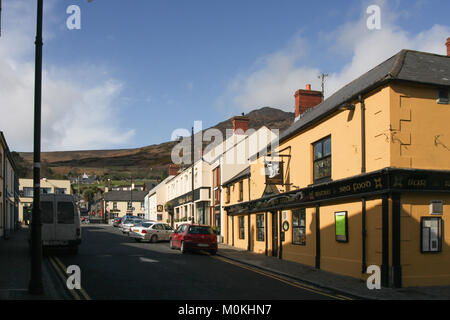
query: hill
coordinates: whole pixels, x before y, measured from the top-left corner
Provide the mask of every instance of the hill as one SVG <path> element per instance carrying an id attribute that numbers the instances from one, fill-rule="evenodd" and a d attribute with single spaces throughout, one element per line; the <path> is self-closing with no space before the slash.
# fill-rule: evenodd
<path id="1" fill-rule="evenodd" d="M 131 175 L 135 178 L 152 178 L 161 177 L 165 174 L 167 165 L 171 162 L 171 151 L 177 142 L 166 142 L 157 145 L 153 145 L 135 149 L 99 150 L 70 151 L 54 152 L 44 152 L 40 155 L 42 160 L 51 169 L 48 174 L 58 176 L 69 175 L 75 176 L 84 173 L 115 179 L 129 178 Z M 245 115 L 250 118 L 249 127 L 257 130 L 264 125 L 270 129 L 279 129 L 280 133 L 289 127 L 293 122 L 295 114 L 270 107 L 266 107 L 252 111 Z M 23 160 L 22 166 L 31 166 L 33 155 L 30 151 L 18 153 Z M 212 127 L 218 129 L 225 134 L 226 129 L 233 129 L 231 118 Z"/>

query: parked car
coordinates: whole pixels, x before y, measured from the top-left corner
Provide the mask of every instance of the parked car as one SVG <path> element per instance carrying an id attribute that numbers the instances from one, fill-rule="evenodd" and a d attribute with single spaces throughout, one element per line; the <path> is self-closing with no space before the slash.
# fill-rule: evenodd
<path id="1" fill-rule="evenodd" d="M 173 228 L 169 225 L 164 223 L 160 223 L 152 221 L 147 221 L 130 228 L 129 236 L 133 238 L 137 241 L 149 241 L 153 243 L 160 241 L 170 241 L 170 235 L 174 232 Z"/>
<path id="2" fill-rule="evenodd" d="M 113 226 L 115 227 L 119 227 L 121 223 L 122 219 L 123 218 L 118 217 L 116 218 L 114 218 L 113 222 Z"/>
<path id="3" fill-rule="evenodd" d="M 170 235 L 170 241 L 169 245 L 171 249 L 175 249 L 179 248 L 182 253 L 192 250 L 192 251 L 203 250 L 209 251 L 212 254 L 216 254 L 218 248 L 217 241 L 217 235 L 213 231 L 211 227 L 207 225 L 190 224 L 186 223 L 179 226 L 177 230 Z"/>
<path id="4" fill-rule="evenodd" d="M 129 233 L 129 229 L 137 224 L 142 222 L 143 220 L 142 218 L 133 216 L 133 217 L 124 218 L 121 223 L 122 233 L 127 234 Z"/>

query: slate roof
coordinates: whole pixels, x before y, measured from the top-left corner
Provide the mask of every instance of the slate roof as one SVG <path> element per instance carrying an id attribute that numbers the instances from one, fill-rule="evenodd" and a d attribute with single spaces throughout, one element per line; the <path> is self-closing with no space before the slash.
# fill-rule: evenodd
<path id="1" fill-rule="evenodd" d="M 445 87 L 450 87 L 450 57 L 423 52 L 408 50 L 403 50 L 348 84 L 308 112 L 304 113 L 302 117 L 295 122 L 281 134 L 279 139 L 280 143 L 291 137 L 307 127 L 319 121 L 333 113 L 342 105 L 357 100 L 359 95 L 363 95 L 388 82 L 395 81 L 403 81 Z M 270 151 L 270 146 L 266 149 Z"/>
<path id="2" fill-rule="evenodd" d="M 104 196 L 105 201 L 130 201 L 132 196 L 133 203 L 135 201 L 144 201 L 145 196 L 148 194 L 148 191 L 133 191 L 131 195 L 131 191 L 111 191 L 105 193 Z"/>

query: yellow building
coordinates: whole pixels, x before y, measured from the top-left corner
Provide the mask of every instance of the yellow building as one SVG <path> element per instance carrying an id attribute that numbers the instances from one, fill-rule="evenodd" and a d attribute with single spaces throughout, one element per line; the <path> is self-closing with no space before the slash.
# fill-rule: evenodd
<path id="1" fill-rule="evenodd" d="M 33 179 L 19 179 L 19 221 L 24 222 L 24 212 L 31 212 L 31 208 L 33 201 Z M 41 194 L 72 194 L 70 180 L 58 180 L 42 178 L 40 181 Z"/>
<path id="2" fill-rule="evenodd" d="M 278 148 L 253 156 L 248 172 L 237 176 L 223 185 L 227 194 L 226 243 L 256 252 L 309 265 L 324 270 L 365 280 L 368 265 L 380 266 L 383 286 L 405 287 L 412 286 L 450 285 L 450 232 L 444 232 L 444 223 L 450 219 L 450 113 L 449 97 L 450 77 L 450 57 L 407 50 L 403 50 L 349 84 L 322 102 L 321 93 L 307 88 L 296 93 L 296 122 L 281 135 Z"/>
<path id="3" fill-rule="evenodd" d="M 120 217 L 127 215 L 133 215 L 145 218 L 145 198 L 149 191 L 110 191 L 104 193 L 104 202 L 103 206 L 109 218 Z"/>

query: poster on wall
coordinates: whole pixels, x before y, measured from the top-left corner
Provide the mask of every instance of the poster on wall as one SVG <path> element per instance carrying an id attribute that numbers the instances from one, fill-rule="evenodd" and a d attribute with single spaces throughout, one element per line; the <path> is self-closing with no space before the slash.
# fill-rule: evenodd
<path id="1" fill-rule="evenodd" d="M 347 214 L 346 210 L 341 212 L 335 212 L 335 225 L 336 241 L 341 242 L 348 242 L 348 227 Z"/>

